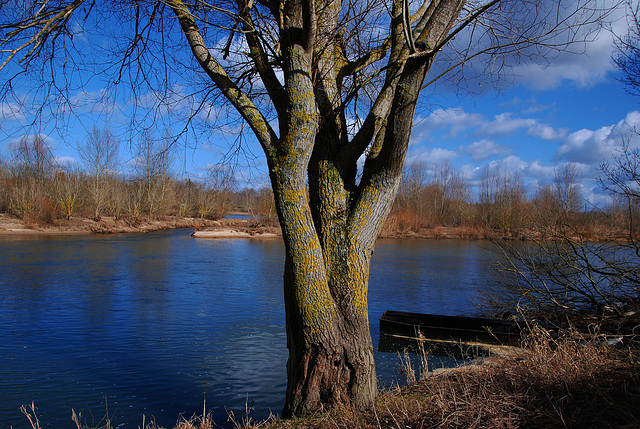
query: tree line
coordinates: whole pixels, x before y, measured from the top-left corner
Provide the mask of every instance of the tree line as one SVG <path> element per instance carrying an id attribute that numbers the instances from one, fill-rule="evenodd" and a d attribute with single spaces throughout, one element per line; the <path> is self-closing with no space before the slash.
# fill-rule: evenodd
<path id="1" fill-rule="evenodd" d="M 78 147 L 81 162 L 71 165 L 63 165 L 56 160 L 45 138 L 39 135 L 24 137 L 10 149 L 9 156 L 0 157 L 0 212 L 10 213 L 28 222 L 51 224 L 57 219 L 80 217 L 98 220 L 105 216 L 125 221 L 134 227 L 142 218 L 173 216 L 216 219 L 233 210 L 248 212 L 268 220 L 276 220 L 271 190 L 267 188 L 237 190 L 232 169 L 228 166 L 216 165 L 208 167 L 202 179 L 178 178 L 173 169 L 173 149 L 168 138 L 159 140 L 150 132 L 144 132 L 132 146 L 133 162 L 129 173 L 123 173 L 123 163 L 120 157 L 120 144 L 114 133 L 107 128 L 95 127 Z"/>
<path id="2" fill-rule="evenodd" d="M 150 132 L 144 132 L 131 148 L 134 155 L 131 171 L 124 174 L 119 141 L 110 129 L 94 127 L 77 147 L 81 162 L 70 166 L 58 163 L 45 139 L 39 135 L 24 137 L 12 147 L 8 157 L 0 158 L 0 211 L 10 213 L 26 221 L 50 224 L 56 219 L 87 218 L 98 220 L 105 216 L 124 220 L 135 226 L 140 219 L 170 216 L 216 219 L 231 211 L 241 211 L 275 223 L 277 217 L 271 189 L 267 187 L 239 189 L 231 166 L 215 165 L 206 168 L 203 179 L 178 178 L 173 170 L 174 152 L 169 138 L 159 139 Z M 575 167 L 569 164 L 557 169 L 552 183 L 542 187 L 532 196 L 528 195 L 519 173 L 487 165 L 482 172 L 478 191 L 474 193 L 470 182 L 451 164 L 445 163 L 428 168 L 424 163 L 412 163 L 404 168 L 400 189 L 384 228 L 386 234 L 410 234 L 441 226 L 469 228 L 486 234 L 495 231 L 513 236 L 535 229 L 541 223 L 570 221 L 575 225 L 581 224 L 598 234 L 598 229 L 610 230 L 612 218 L 635 218 L 626 209 L 615 204 L 609 206 L 605 213 L 587 208 L 581 194 Z"/>
<path id="3" fill-rule="evenodd" d="M 471 185 L 456 168 L 447 163 L 430 168 L 419 162 L 405 167 L 401 184 L 384 232 L 406 234 L 417 233 L 422 230 L 440 226 L 470 228 L 486 234 L 495 231 L 514 237 L 529 233 L 543 223 L 560 222 L 570 222 L 573 226 L 581 224 L 593 230 L 593 234 L 597 234 L 599 226 L 609 231 L 612 224 L 608 219 L 613 212 L 626 214 L 613 203 L 603 210 L 596 210 L 585 201 L 581 192 L 576 167 L 570 164 L 557 168 L 551 183 L 540 187 L 533 195 L 529 195 L 519 174 L 500 167 L 486 166 L 482 172 L 477 191 L 473 192 Z"/>

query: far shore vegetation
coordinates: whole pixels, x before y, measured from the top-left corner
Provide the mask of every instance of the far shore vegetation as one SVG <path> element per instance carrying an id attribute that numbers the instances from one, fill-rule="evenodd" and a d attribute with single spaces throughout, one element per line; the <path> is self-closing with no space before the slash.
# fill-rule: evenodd
<path id="1" fill-rule="evenodd" d="M 15 220 L 18 227 L 36 230 L 76 232 L 140 232 L 178 227 L 206 228 L 230 212 L 249 214 L 253 222 L 243 227 L 279 232 L 273 194 L 269 188 L 238 188 L 232 168 L 220 165 L 210 167 L 201 180 L 182 179 L 172 172 L 172 152 L 163 141 L 147 133 L 137 144 L 136 167 L 125 175 L 116 155 L 118 145 L 109 128 L 91 130 L 82 149 L 83 165 L 65 166 L 58 164 L 45 140 L 39 136 L 24 137 L 7 157 L 0 154 L 0 212 L 5 214 L 0 229 L 7 231 L 9 220 Z M 428 167 L 423 164 L 411 164 L 405 168 L 400 190 L 379 237 L 491 239 L 528 239 L 538 236 L 541 226 L 559 218 L 585 240 L 600 241 L 626 237 L 630 214 L 623 202 L 614 199 L 607 207 L 593 207 L 581 197 L 576 169 L 568 165 L 557 171 L 551 183 L 528 196 L 518 173 L 488 167 L 484 170 L 479 188 L 475 194 L 460 172 L 450 164 Z"/>

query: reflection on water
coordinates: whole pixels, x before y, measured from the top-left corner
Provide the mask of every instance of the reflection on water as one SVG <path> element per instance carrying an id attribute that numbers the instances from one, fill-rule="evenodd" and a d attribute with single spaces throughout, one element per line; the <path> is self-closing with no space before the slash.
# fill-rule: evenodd
<path id="1" fill-rule="evenodd" d="M 143 415 L 171 428 L 181 412 L 187 417 L 202 411 L 204 399 L 219 421 L 225 421 L 226 410 L 244 410 L 246 401 L 254 407 L 253 418 L 262 418 L 280 412 L 284 399 L 287 355 L 282 290 L 283 244 L 278 240 L 199 240 L 189 237 L 189 231 L 182 230 L 140 235 L 96 236 L 39 238 L 29 237 L 0 237 L 0 355 L 0 427 L 26 428 L 28 423 L 19 412 L 20 405 L 35 401 L 43 427 L 72 427 L 69 410 L 81 411 L 84 418 L 97 424 L 107 409 L 115 424 L 141 425 Z M 385 309 L 452 314 L 471 313 L 475 287 L 481 283 L 487 252 L 474 242 L 381 240 L 376 247 L 370 278 L 370 319 L 379 376 L 383 385 L 398 381 L 398 354 L 378 351 L 378 319 Z"/>

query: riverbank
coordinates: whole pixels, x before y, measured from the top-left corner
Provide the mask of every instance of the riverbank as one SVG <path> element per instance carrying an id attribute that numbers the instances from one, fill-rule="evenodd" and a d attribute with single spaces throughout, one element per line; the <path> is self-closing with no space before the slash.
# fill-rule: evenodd
<path id="1" fill-rule="evenodd" d="M 582 345 L 580 341 L 556 341 L 540 336 L 519 353 L 489 359 L 480 364 L 442 372 L 424 379 L 405 388 L 381 393 L 373 409 L 360 412 L 348 409 L 341 409 L 301 419 L 275 421 L 265 424 L 257 424 L 251 427 L 266 427 L 270 429 L 320 428 L 540 428 L 578 427 L 583 428 L 640 428 L 640 364 L 637 351 L 622 350 Z"/>
<path id="2" fill-rule="evenodd" d="M 397 388 L 381 392 L 373 408 L 362 411 L 345 408 L 339 408 L 302 418 L 288 420 L 273 418 L 264 422 L 253 422 L 245 415 L 229 417 L 233 427 L 278 429 L 375 428 L 533 428 L 543 427 L 618 428 L 628 429 L 640 427 L 640 355 L 636 344 L 622 348 L 604 347 L 593 341 L 586 343 L 582 336 L 575 334 L 555 340 L 542 330 L 533 333 L 517 351 L 478 361 L 474 364 L 458 368 L 421 374 L 419 368 L 403 367 L 404 373 L 411 374 L 414 370 L 420 380 L 402 388 Z M 202 429 L 216 427 L 205 419 L 194 417 L 191 421 L 179 423 L 174 429 Z"/>
<path id="3" fill-rule="evenodd" d="M 281 236 L 280 227 L 276 224 L 268 224 L 252 219 L 230 219 L 224 218 L 215 220 L 174 216 L 169 216 L 154 218 L 140 217 L 135 223 L 122 219 L 106 216 L 98 220 L 80 217 L 73 217 L 69 220 L 63 219 L 57 219 L 47 224 L 25 221 L 9 214 L 0 213 L 0 235 L 65 235 L 88 234 L 142 233 L 179 228 L 192 228 L 194 238 L 277 238 Z M 466 227 L 452 227 L 438 226 L 414 231 L 400 231 L 385 228 L 379 238 L 451 239 L 459 239 L 478 240 L 498 238 L 507 239 L 521 239 L 522 237 L 500 231 Z"/>
<path id="4" fill-rule="evenodd" d="M 0 213 L 0 235 L 67 235 L 90 234 L 142 233 L 181 228 L 190 228 L 194 230 L 194 236 L 214 238 L 247 237 L 279 237 L 279 227 L 267 227 L 245 219 L 226 219 L 214 220 L 184 217 L 169 216 L 154 218 L 148 218 L 142 217 L 134 223 L 125 220 L 105 216 L 98 220 L 76 217 L 69 220 L 63 219 L 57 219 L 48 224 L 43 224 L 25 221 L 5 213 Z"/>

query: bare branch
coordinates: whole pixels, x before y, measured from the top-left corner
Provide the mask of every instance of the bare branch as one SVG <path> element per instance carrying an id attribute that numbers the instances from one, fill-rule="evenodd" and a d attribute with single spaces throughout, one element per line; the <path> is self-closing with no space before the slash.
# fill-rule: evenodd
<path id="1" fill-rule="evenodd" d="M 221 66 L 209 52 L 195 21 L 190 11 L 182 1 L 177 0 L 167 2 L 178 18 L 180 24 L 195 57 L 203 69 L 216 84 L 226 97 L 236 108 L 251 127 L 266 153 L 270 153 L 273 143 L 278 139 L 270 125 L 255 105 L 237 86 L 228 76 Z"/>
<path id="2" fill-rule="evenodd" d="M 78 8 L 84 3 L 84 0 L 75 0 L 63 7 L 59 6 L 48 10 L 44 9 L 51 0 L 46 0 L 42 5 L 40 9 L 33 18 L 30 17 L 18 23 L 12 24 L 7 24 L 0 27 L 0 31 L 4 32 L 13 28 L 14 30 L 7 32 L 5 36 L 0 39 L 0 47 L 3 47 L 13 40 L 18 39 L 29 30 L 34 29 L 39 30 L 21 45 L 13 49 L 1 49 L 0 52 L 9 53 L 6 59 L 0 66 L 0 71 L 10 62 L 13 57 L 26 48 L 30 46 L 32 47 L 19 61 L 29 63 L 30 58 L 39 52 L 49 37 L 55 40 L 58 36 L 66 31 L 66 26 L 72 14 Z"/>

